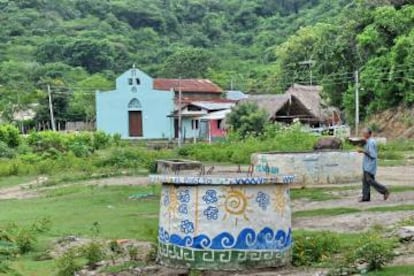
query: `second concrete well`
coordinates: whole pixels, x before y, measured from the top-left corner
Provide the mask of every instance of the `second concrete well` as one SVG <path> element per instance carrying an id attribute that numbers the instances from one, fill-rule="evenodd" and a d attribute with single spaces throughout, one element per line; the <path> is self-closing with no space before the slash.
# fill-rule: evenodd
<path id="1" fill-rule="evenodd" d="M 306 185 L 329 184 L 338 184 L 343 183 L 356 182 L 361 179 L 362 163 L 362 155 L 356 152 L 336 151 L 323 151 L 319 152 L 283 153 L 258 153 L 252 155 L 252 163 L 254 167 L 254 175 L 296 175 L 297 182 Z"/>

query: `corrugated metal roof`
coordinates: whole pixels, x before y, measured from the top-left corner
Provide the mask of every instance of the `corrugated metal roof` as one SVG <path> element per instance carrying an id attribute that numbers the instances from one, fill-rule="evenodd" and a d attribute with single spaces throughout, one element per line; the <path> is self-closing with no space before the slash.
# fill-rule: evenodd
<path id="1" fill-rule="evenodd" d="M 204 121 L 213 120 L 221 120 L 225 119 L 228 114 L 231 113 L 231 109 L 227 109 L 225 110 L 224 110 L 213 112 L 201 117 L 200 120 L 206 120 Z"/>
<path id="2" fill-rule="evenodd" d="M 202 101 L 194 101 L 189 104 L 191 105 L 197 106 L 199 107 L 208 110 L 216 110 L 231 109 L 235 104 L 236 103 L 228 102 L 220 102 Z"/>
<path id="3" fill-rule="evenodd" d="M 227 91 L 226 94 L 226 98 L 230 100 L 239 101 L 245 99 L 247 99 L 249 96 L 241 91 L 237 91 L 231 90 L 233 91 Z"/>
<path id="4" fill-rule="evenodd" d="M 168 91 L 172 89 L 175 91 L 178 91 L 180 87 L 182 92 L 194 92 L 217 93 L 221 93 L 224 91 L 220 87 L 211 81 L 207 79 L 169 79 L 157 78 L 159 79 L 154 79 L 153 86 L 154 89 Z"/>
<path id="5" fill-rule="evenodd" d="M 227 99 L 223 98 L 218 98 L 210 99 L 200 98 L 186 97 L 182 97 L 182 101 L 180 101 L 184 104 L 190 104 L 193 102 L 201 102 L 218 103 L 230 103 L 235 104 L 237 101 Z"/>

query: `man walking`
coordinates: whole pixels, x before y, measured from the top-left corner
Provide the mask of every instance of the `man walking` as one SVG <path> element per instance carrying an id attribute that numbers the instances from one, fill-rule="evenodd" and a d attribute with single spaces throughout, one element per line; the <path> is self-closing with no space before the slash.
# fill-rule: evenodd
<path id="1" fill-rule="evenodd" d="M 379 183 L 375 180 L 375 177 L 377 169 L 377 146 L 376 141 L 372 137 L 372 131 L 368 128 L 363 129 L 363 136 L 366 142 L 364 148 L 357 151 L 364 154 L 363 161 L 363 185 L 362 192 L 363 196 L 362 197 L 361 202 L 366 202 L 370 201 L 370 186 L 374 187 L 376 191 L 380 193 L 384 196 L 384 200 L 387 200 L 390 194 L 389 190 L 384 186 Z"/>

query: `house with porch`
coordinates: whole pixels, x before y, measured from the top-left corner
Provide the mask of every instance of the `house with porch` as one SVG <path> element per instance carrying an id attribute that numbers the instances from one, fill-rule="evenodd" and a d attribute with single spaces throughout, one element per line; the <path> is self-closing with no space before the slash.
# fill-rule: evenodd
<path id="1" fill-rule="evenodd" d="M 235 101 L 223 99 L 215 99 L 217 100 L 201 101 L 190 101 L 183 103 L 180 110 L 178 109 L 171 115 L 176 123 L 177 127 L 175 129 L 175 138 L 178 138 L 179 133 L 178 122 L 179 115 L 181 116 L 182 134 L 183 139 L 194 139 L 192 140 L 200 139 L 212 141 L 213 140 L 224 137 L 227 133 L 226 132 L 224 123 L 225 115 L 229 113 L 231 109 L 236 103 Z"/>
<path id="2" fill-rule="evenodd" d="M 221 110 L 221 106 L 217 107 L 216 104 L 223 100 L 223 90 L 218 86 L 209 80 L 203 79 L 170 79 L 158 78 L 154 79 L 137 68 L 132 68 L 116 78 L 116 89 L 111 91 L 96 91 L 96 123 L 97 129 L 110 134 L 120 134 L 123 139 L 172 139 L 178 137 L 179 129 L 178 110 L 182 111 L 182 137 L 191 138 L 198 137 L 200 125 L 198 118 L 210 112 Z"/>

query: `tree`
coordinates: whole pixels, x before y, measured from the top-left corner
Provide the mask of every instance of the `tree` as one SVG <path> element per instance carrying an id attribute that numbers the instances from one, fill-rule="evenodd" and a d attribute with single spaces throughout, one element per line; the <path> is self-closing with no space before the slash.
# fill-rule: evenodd
<path id="1" fill-rule="evenodd" d="M 268 115 L 265 111 L 260 109 L 256 104 L 252 103 L 243 103 L 234 108 L 227 118 L 228 123 L 232 128 L 232 129 L 238 133 L 244 138 L 250 135 L 260 135 L 263 131 L 268 120 Z"/>
<path id="2" fill-rule="evenodd" d="M 71 96 L 68 110 L 70 120 L 94 121 L 96 114 L 95 91 L 98 90 L 108 90 L 112 87 L 113 83 L 101 75 L 96 74 L 80 82 Z"/>
<path id="3" fill-rule="evenodd" d="M 94 73 L 110 69 L 114 66 L 114 59 L 115 53 L 114 48 L 109 41 L 106 40 L 100 41 L 86 38 L 82 38 L 74 41 L 65 47 L 65 51 L 64 55 L 66 60 L 68 64 L 75 66 L 81 66 L 85 68 L 89 73 Z"/>
<path id="4" fill-rule="evenodd" d="M 209 69 L 213 67 L 215 63 L 213 56 L 207 51 L 200 48 L 180 48 L 174 52 L 171 56 L 167 58 L 162 70 L 162 75 L 165 77 L 171 77 L 175 78 L 179 77 L 188 78 L 199 78 L 206 77 Z"/>
<path id="5" fill-rule="evenodd" d="M 60 36 L 55 38 L 46 40 L 40 45 L 38 47 L 35 53 L 35 56 L 38 61 L 42 63 L 47 63 L 58 62 L 64 60 L 64 56 L 65 46 L 69 43 L 70 39 L 65 36 L 65 37 Z"/>

